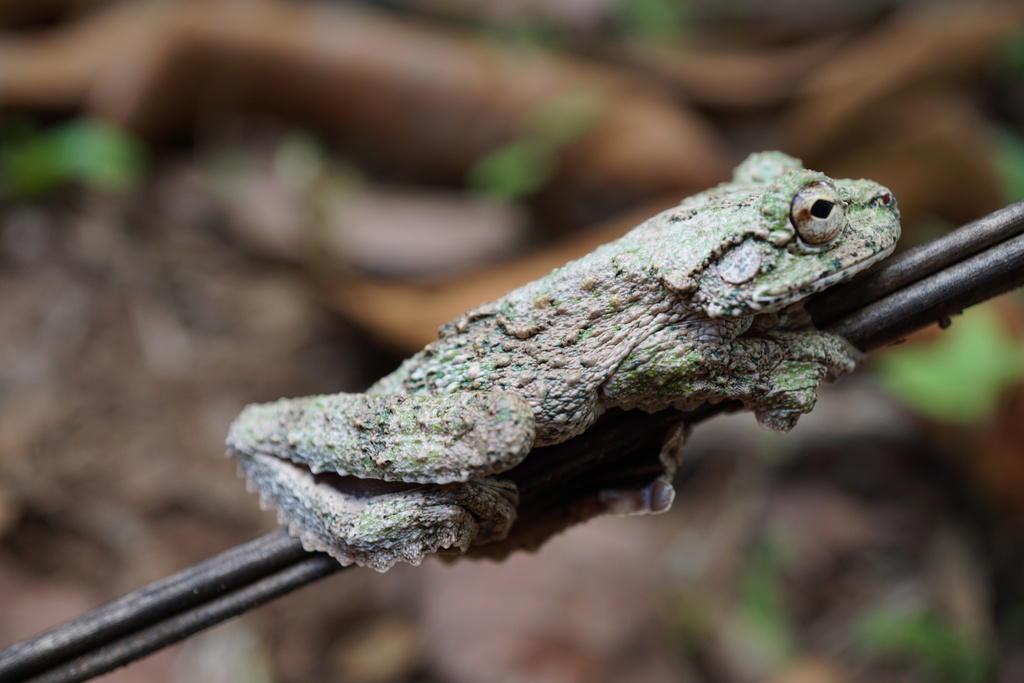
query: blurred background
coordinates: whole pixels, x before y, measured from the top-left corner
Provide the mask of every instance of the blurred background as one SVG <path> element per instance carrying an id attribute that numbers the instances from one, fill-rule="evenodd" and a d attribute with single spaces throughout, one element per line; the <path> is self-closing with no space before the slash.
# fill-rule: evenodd
<path id="1" fill-rule="evenodd" d="M 869 177 L 892 188 L 905 217 L 903 249 L 1024 196 L 1024 9 L 1019 2 L 668 0 L 393 0 L 380 2 L 0 0 L 0 644 L 10 643 L 275 527 L 222 455 L 227 426 L 244 404 L 286 396 L 361 389 L 435 336 L 438 325 L 607 241 L 680 198 L 720 182 L 749 151 L 780 148 L 833 177 Z M 344 572 L 105 678 L 110 681 L 590 682 L 803 683 L 1024 681 L 1024 362 L 1022 298 L 1015 292 L 873 356 L 864 371 L 823 392 L 817 409 L 784 438 L 759 430 L 748 415 L 718 418 L 696 429 L 669 515 L 598 519 L 554 538 L 537 554 L 518 553 L 502 564 L 481 561 Z"/>

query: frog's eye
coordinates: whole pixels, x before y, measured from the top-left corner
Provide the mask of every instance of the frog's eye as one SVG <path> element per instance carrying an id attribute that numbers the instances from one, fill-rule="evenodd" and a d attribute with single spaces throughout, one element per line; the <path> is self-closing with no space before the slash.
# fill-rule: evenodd
<path id="1" fill-rule="evenodd" d="M 844 208 L 836 189 L 826 182 L 820 181 L 805 186 L 797 192 L 792 201 L 790 216 L 792 224 L 803 241 L 812 246 L 824 245 L 837 237 L 844 225 Z"/>

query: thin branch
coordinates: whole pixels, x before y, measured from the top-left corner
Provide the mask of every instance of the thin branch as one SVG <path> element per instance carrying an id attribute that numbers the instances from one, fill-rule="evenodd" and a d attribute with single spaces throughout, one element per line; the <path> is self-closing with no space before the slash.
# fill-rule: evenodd
<path id="1" fill-rule="evenodd" d="M 299 543 L 279 530 L 228 551 L 44 633 L 0 652 L 0 680 L 9 681 L 80 682 L 111 670 L 340 569 L 337 563 L 323 554 L 303 552 Z M 1024 202 L 1018 202 L 888 261 L 868 275 L 819 295 L 807 305 L 818 324 L 843 335 L 864 351 L 896 341 L 909 332 L 947 318 L 969 306 L 1024 284 Z M 472 549 L 495 556 L 540 543 L 554 529 L 569 524 L 566 501 L 581 500 L 613 482 L 620 486 L 648 475 L 657 462 L 658 447 L 665 431 L 680 420 L 693 424 L 733 406 L 720 403 L 696 413 L 683 414 L 670 411 L 649 415 L 638 412 L 612 411 L 588 432 L 566 443 L 544 448 L 506 474 L 520 486 L 521 506 L 513 537 L 504 543 Z"/>
<path id="2" fill-rule="evenodd" d="M 321 553 L 305 553 L 295 540 L 289 547 L 281 546 L 276 559 L 292 555 L 295 548 L 302 554 L 298 561 L 235 591 L 219 595 L 208 601 L 198 604 L 175 615 L 96 648 L 76 658 L 64 662 L 29 680 L 33 683 L 69 683 L 86 680 L 105 673 L 157 651 L 232 617 L 246 612 L 305 585 L 343 569 L 333 558 Z M 275 532 L 255 540 L 275 544 Z"/>
<path id="3" fill-rule="evenodd" d="M 975 304 L 1024 285 L 1024 235 L 1017 235 L 930 276 L 917 281 L 851 313 L 827 327 L 828 330 L 846 337 L 863 350 L 869 350 L 884 345 L 935 322 L 946 325 L 950 317 Z"/>
<path id="4" fill-rule="evenodd" d="M 83 655 L 92 649 L 210 601 L 308 557 L 300 544 L 289 536 L 283 528 L 231 549 L 182 571 L 108 603 L 35 638 L 10 646 L 0 655 L 0 680 L 34 673 L 58 661 Z"/>

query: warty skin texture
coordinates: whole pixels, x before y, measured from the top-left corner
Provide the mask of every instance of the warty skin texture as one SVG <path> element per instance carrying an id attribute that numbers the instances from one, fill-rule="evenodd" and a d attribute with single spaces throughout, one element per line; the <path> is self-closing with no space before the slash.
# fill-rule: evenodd
<path id="1" fill-rule="evenodd" d="M 562 442 L 585 431 L 606 408 L 691 409 L 710 401 L 737 399 L 767 427 L 783 432 L 814 406 L 816 386 L 853 369 L 858 355 L 843 339 L 811 329 L 798 304 L 807 296 L 860 271 L 891 252 L 899 235 L 899 214 L 890 192 L 870 180 L 832 180 L 779 153 L 752 154 L 735 172 L 733 180 L 692 197 L 641 224 L 625 236 L 442 327 L 439 338 L 364 393 L 293 399 L 245 409 L 233 426 L 227 443 L 254 485 L 308 547 L 329 552 L 340 560 L 385 569 L 398 560 L 418 563 L 425 553 L 502 538 L 514 521 L 515 487 L 496 476 L 527 456 L 531 447 Z M 378 480 L 430 483 L 426 488 L 376 489 L 314 474 L 320 470 Z M 663 492 L 665 477 L 650 485 Z M 674 466 L 666 457 L 667 478 Z M 420 404 L 410 396 L 428 396 Z"/>

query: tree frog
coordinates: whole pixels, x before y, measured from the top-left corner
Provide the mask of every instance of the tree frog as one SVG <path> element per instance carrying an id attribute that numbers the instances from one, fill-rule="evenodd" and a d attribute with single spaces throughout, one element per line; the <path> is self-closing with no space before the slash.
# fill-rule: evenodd
<path id="1" fill-rule="evenodd" d="M 441 327 L 439 338 L 364 392 L 289 399 L 246 407 L 231 426 L 226 445 L 265 504 L 272 506 L 308 549 L 325 551 L 346 565 L 354 563 L 384 571 L 400 560 L 417 564 L 429 553 L 502 540 L 516 520 L 516 486 L 501 476 L 538 446 L 560 443 L 584 432 L 609 407 L 655 411 L 670 408 L 685 410 L 725 399 L 737 400 L 767 428 L 784 432 L 814 406 L 817 386 L 854 369 L 859 353 L 842 338 L 811 328 L 801 300 L 872 265 L 892 252 L 900 232 L 897 204 L 888 189 L 868 180 L 834 180 L 779 152 L 754 153 L 735 169 L 732 180 L 689 198 L 637 226 L 623 237 Z M 661 511 L 671 503 L 671 485 L 658 480 L 630 511 Z"/>

